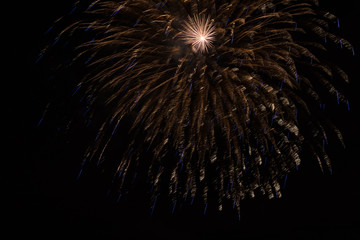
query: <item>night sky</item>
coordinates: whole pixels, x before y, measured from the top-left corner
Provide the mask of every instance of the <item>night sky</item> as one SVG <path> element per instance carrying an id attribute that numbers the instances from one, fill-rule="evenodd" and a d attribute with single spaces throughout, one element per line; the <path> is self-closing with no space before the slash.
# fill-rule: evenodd
<path id="1" fill-rule="evenodd" d="M 4 180 L 10 191 L 6 196 L 10 199 L 8 222 L 10 225 L 7 229 L 15 236 L 69 237 L 80 238 L 90 237 L 128 239 L 158 238 L 163 239 L 360 239 L 360 217 L 359 117 L 355 115 L 359 112 L 360 46 L 360 9 L 355 7 L 355 0 L 330 1 L 320 1 L 321 6 L 339 17 L 341 26 L 339 33 L 354 45 L 356 56 L 339 50 L 339 57 L 333 61 L 348 73 L 351 83 L 345 90 L 350 102 L 350 113 L 346 106 L 337 106 L 336 100 L 327 109 L 329 117 L 343 133 L 346 146 L 345 150 L 334 138 L 327 150 L 334 166 L 332 176 L 328 173 L 322 174 L 315 160 L 305 158 L 299 170 L 289 175 L 282 198 L 273 200 L 259 198 L 242 201 L 240 223 L 236 211 L 232 211 L 231 204 L 219 213 L 215 206 L 209 206 L 205 215 L 202 204 L 186 205 L 176 208 L 172 215 L 172 206 L 164 199 L 160 199 L 152 217 L 145 187 L 139 183 L 135 184 L 136 188 L 117 203 L 115 191 L 109 191 L 109 176 L 100 169 L 89 169 L 77 180 L 87 133 L 80 129 L 72 134 L 72 140 L 78 144 L 69 144 L 67 137 L 56 131 L 56 127 L 52 118 L 46 119 L 37 127 L 49 97 L 49 69 L 45 68 L 46 64 L 34 64 L 38 54 L 47 39 L 44 34 L 54 20 L 70 11 L 72 7 L 71 1 L 40 1 L 14 2 L 9 8 L 10 13 L 6 24 L 10 24 L 10 32 L 7 36 L 10 41 L 11 51 L 9 75 L 3 74 L 3 81 L 10 83 L 10 87 L 4 87 L 5 92 L 10 91 L 10 95 L 5 99 L 9 112 L 3 116 L 10 117 L 10 123 L 2 126 L 9 137 L 10 146 L 6 150 L 11 152 L 6 158 L 4 153 L 1 161 L 10 163 L 11 175 Z M 114 140 L 115 145 L 127 141 L 126 137 L 119 137 Z M 116 159 L 116 152 L 108 157 Z M 63 89 L 69 92 L 68 86 L 64 85 Z"/>

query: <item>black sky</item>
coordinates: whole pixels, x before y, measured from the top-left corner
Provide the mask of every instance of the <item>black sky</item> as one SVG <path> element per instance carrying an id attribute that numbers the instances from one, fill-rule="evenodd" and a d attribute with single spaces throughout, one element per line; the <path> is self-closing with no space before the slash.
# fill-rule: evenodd
<path id="1" fill-rule="evenodd" d="M 11 14 L 9 18 L 10 32 L 7 36 L 10 41 L 10 75 L 3 80 L 10 82 L 10 87 L 3 89 L 12 93 L 5 104 L 10 107 L 6 116 L 11 116 L 9 124 L 4 126 L 9 138 L 11 157 L 2 159 L 11 163 L 11 177 L 6 177 L 6 184 L 10 186 L 9 220 L 11 233 L 17 236 L 68 237 L 98 237 L 104 239 L 139 239 L 156 237 L 163 239 L 360 239 L 360 207 L 359 132 L 359 99 L 360 35 L 359 31 L 360 11 L 355 5 L 356 0 L 330 1 L 320 1 L 322 7 L 337 15 L 341 22 L 340 34 L 354 45 L 356 56 L 349 54 L 339 54 L 339 58 L 335 60 L 349 75 L 351 83 L 347 90 L 351 109 L 349 113 L 345 106 L 334 106 L 329 116 L 344 134 L 346 149 L 342 149 L 339 144 L 332 144 L 329 150 L 330 156 L 334 163 L 334 175 L 322 174 L 315 165 L 307 165 L 289 176 L 283 198 L 275 200 L 243 200 L 241 207 L 241 221 L 239 222 L 236 213 L 229 208 L 220 213 L 210 207 L 204 217 L 202 204 L 178 208 L 171 214 L 172 207 L 164 201 L 159 203 L 153 216 L 151 217 L 147 200 L 142 192 L 136 192 L 117 203 L 112 192 L 107 195 L 108 187 L 107 177 L 95 169 L 77 180 L 81 159 L 81 135 L 74 136 L 80 143 L 75 146 L 69 146 L 64 137 L 51 130 L 51 122 L 36 127 L 47 101 L 48 81 L 47 70 L 33 64 L 45 40 L 44 33 L 52 24 L 54 20 L 70 11 L 72 7 L 71 1 L 51 0 L 53 1 L 29 1 L 19 4 L 15 2 L 8 8 Z"/>

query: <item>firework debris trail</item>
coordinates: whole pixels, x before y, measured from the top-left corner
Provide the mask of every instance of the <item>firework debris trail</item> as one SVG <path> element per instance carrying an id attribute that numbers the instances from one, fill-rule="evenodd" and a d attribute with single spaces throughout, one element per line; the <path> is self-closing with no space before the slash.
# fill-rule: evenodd
<path id="1" fill-rule="evenodd" d="M 121 120 L 125 117 L 135 113 L 131 131 L 135 136 L 118 164 L 114 177 L 120 180 L 122 190 L 129 168 L 141 164 L 141 152 L 150 150 L 153 156 L 147 173 L 152 186 L 152 207 L 156 203 L 162 182 L 168 182 L 169 195 L 174 204 L 201 196 L 206 210 L 209 188 L 213 189 L 218 195 L 218 209 L 221 210 L 224 199 L 230 199 L 235 209 L 240 210 L 240 200 L 247 196 L 254 197 L 255 193 L 262 193 L 270 198 L 281 197 L 281 181 L 287 178 L 287 174 L 300 165 L 300 150 L 304 145 L 311 149 L 322 170 L 331 170 L 331 164 L 325 150 L 328 132 L 334 132 L 343 144 L 342 136 L 338 129 L 320 114 L 313 105 L 322 103 L 319 87 L 339 103 L 350 104 L 341 92 L 335 88 L 337 82 L 348 81 L 347 75 L 338 67 L 312 52 L 325 52 L 326 42 L 332 42 L 353 52 L 351 44 L 344 39 L 328 32 L 330 26 L 339 23 L 335 16 L 319 9 L 317 1 L 270 0 L 206 0 L 202 1 L 186 0 L 149 1 L 151 0 L 103 1 L 98 0 L 88 5 L 81 18 L 61 31 L 53 44 L 49 44 L 40 55 L 40 60 L 46 50 L 62 39 L 70 39 L 76 32 L 91 32 L 90 38 L 76 47 L 73 62 L 85 60 L 89 74 L 82 79 L 74 93 L 81 89 L 91 108 L 98 100 L 98 96 L 106 100 L 102 103 L 111 113 L 104 117 L 94 142 L 85 154 L 84 163 L 90 159 L 101 159 Z M 171 148 L 176 150 L 177 156 L 174 164 L 165 163 L 163 158 Z M 138 144 L 136 134 L 143 134 L 142 141 Z M 79 6 L 77 1 L 72 12 Z"/>

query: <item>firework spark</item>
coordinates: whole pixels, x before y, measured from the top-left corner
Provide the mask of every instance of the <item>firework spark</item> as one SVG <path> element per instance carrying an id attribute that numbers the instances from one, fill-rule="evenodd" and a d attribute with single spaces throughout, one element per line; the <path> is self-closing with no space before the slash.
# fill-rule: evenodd
<path id="1" fill-rule="evenodd" d="M 142 0 L 97 0 L 85 10 L 82 18 L 60 32 L 55 42 L 61 38 L 76 41 L 74 62 L 84 62 L 88 68 L 88 73 L 76 88 L 77 94 L 81 93 L 89 106 L 87 113 L 90 120 L 97 115 L 99 106 L 106 109 L 107 115 L 97 116 L 102 120 L 94 143 L 85 154 L 85 161 L 96 158 L 102 160 L 112 136 L 116 134 L 119 123 L 127 116 L 134 116 L 131 131 L 134 136 L 114 173 L 115 179 L 119 179 L 122 190 L 130 171 L 146 161 L 140 157 L 142 151 L 150 151 L 154 159 L 148 163 L 148 177 L 151 181 L 154 204 L 160 191 L 160 182 L 167 182 L 170 197 L 174 203 L 200 195 L 207 207 L 209 187 L 218 193 L 218 207 L 221 211 L 224 199 L 230 199 L 239 211 L 241 199 L 247 196 L 254 197 L 256 193 L 266 195 L 270 198 L 281 197 L 280 183 L 287 174 L 300 165 L 300 148 L 309 147 L 322 170 L 325 166 L 331 170 L 331 164 L 324 148 L 327 141 L 327 133 L 334 132 L 342 142 L 340 131 L 330 123 L 315 106 L 321 106 L 323 96 L 331 96 L 340 103 L 349 103 L 341 92 L 335 88 L 336 81 L 347 80 L 345 72 L 312 52 L 324 51 L 326 42 L 334 42 L 353 52 L 352 46 L 346 40 L 328 32 L 329 24 L 337 24 L 337 18 L 332 14 L 318 10 L 317 1 L 273 0 L 246 0 L 242 1 L 216 0 L 193 1 L 189 0 L 146 1 Z M 163 160 L 171 148 L 176 150 L 176 160 L 170 163 Z M 77 43 L 74 34 L 82 34 L 88 41 Z"/>

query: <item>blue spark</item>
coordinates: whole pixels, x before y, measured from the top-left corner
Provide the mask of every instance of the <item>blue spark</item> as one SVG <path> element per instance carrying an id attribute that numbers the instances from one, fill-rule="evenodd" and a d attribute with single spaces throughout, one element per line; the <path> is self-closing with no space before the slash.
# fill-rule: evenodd
<path id="1" fill-rule="evenodd" d="M 136 20 L 138 21 L 132 26 L 135 27 L 136 27 L 138 23 L 139 23 L 141 19 Z"/>
<path id="2" fill-rule="evenodd" d="M 127 155 L 129 157 L 133 150 L 134 150 L 133 146 L 129 151 Z"/>
<path id="3" fill-rule="evenodd" d="M 172 214 L 173 214 L 176 206 L 177 200 L 175 200 L 172 210 Z"/>
<path id="4" fill-rule="evenodd" d="M 87 31 L 91 29 L 93 25 L 94 24 L 90 24 L 84 31 Z"/>
<path id="5" fill-rule="evenodd" d="M 155 205 L 157 200 L 157 196 L 155 196 L 153 206 L 152 205 L 151 216 L 153 214 Z"/>
<path id="6" fill-rule="evenodd" d="M 111 15 L 114 16 L 124 7 L 124 4 L 122 4 L 122 5 L 118 7 L 118 9 Z"/>
<path id="7" fill-rule="evenodd" d="M 74 96 L 81 87 L 81 85 L 79 85 L 73 92 L 72 96 Z"/>
<path id="8" fill-rule="evenodd" d="M 44 118 L 44 116 L 42 116 L 38 123 L 36 127 L 39 127 L 41 124 Z"/>
<path id="9" fill-rule="evenodd" d="M 44 35 L 48 34 L 53 28 L 55 26 L 52 26 L 48 28 L 44 33 Z"/>
<path id="10" fill-rule="evenodd" d="M 120 178 L 122 176 L 123 170 L 122 168 L 117 175 L 117 178 Z"/>
<path id="11" fill-rule="evenodd" d="M 137 172 L 136 171 L 131 182 L 131 184 L 134 184 L 135 181 L 137 176 Z"/>
<path id="12" fill-rule="evenodd" d="M 78 6 L 74 6 L 72 10 L 67 14 L 70 15 L 74 13 L 77 7 Z"/>
<path id="13" fill-rule="evenodd" d="M 98 1 L 93 2 L 90 6 L 89 6 L 87 10 L 91 10 L 96 4 Z"/>
<path id="14" fill-rule="evenodd" d="M 94 140 L 95 143 L 99 138 L 101 133 L 100 130 Z"/>
<path id="15" fill-rule="evenodd" d="M 185 149 L 182 151 L 182 152 L 180 160 L 180 164 L 181 163 L 183 158 Z"/>
<path id="16" fill-rule="evenodd" d="M 91 41 L 88 42 L 86 46 L 88 46 L 86 47 L 90 46 L 95 39 L 96 38 L 92 38 Z"/>
<path id="17" fill-rule="evenodd" d="M 43 54 L 40 54 L 38 58 L 34 61 L 34 64 L 36 64 L 43 58 Z"/>
<path id="18" fill-rule="evenodd" d="M 135 59 L 133 59 L 131 63 L 126 66 L 125 69 L 126 70 L 132 67 L 135 61 L 136 61 L 136 57 Z"/>
<path id="19" fill-rule="evenodd" d="M 118 126 L 120 121 L 118 121 L 113 130 L 111 135 L 115 135 L 114 134 Z"/>
<path id="20" fill-rule="evenodd" d="M 55 46 L 58 41 L 59 41 L 60 37 L 59 35 L 52 44 L 51 47 Z"/>
<path id="21" fill-rule="evenodd" d="M 83 169 L 80 169 L 80 170 L 76 178 L 76 180 L 79 180 L 82 173 Z"/>
<path id="22" fill-rule="evenodd" d="M 122 196 L 122 194 L 120 193 L 116 201 L 117 202 L 119 202 Z"/>
<path id="23" fill-rule="evenodd" d="M 283 82 L 284 84 L 283 80 L 280 85 L 280 91 L 282 91 L 283 87 Z"/>
<path id="24" fill-rule="evenodd" d="M 283 188 L 285 188 L 287 181 L 288 175 L 285 175 L 284 183 L 283 184 Z"/>
<path id="25" fill-rule="evenodd" d="M 86 65 L 92 60 L 93 56 L 92 56 L 88 58 L 84 63 Z"/>
<path id="26" fill-rule="evenodd" d="M 188 93 L 189 94 L 192 88 L 192 83 L 191 81 L 190 86 Z"/>
<path id="27" fill-rule="evenodd" d="M 169 0 L 166 0 L 162 5 L 161 7 L 164 7 L 168 1 Z"/>
<path id="28" fill-rule="evenodd" d="M 225 27 L 227 27 L 228 23 L 230 19 L 231 18 L 228 18 L 225 24 Z"/>
<path id="29" fill-rule="evenodd" d="M 138 102 L 140 94 L 142 93 L 140 92 L 138 92 L 137 97 L 135 101 L 135 103 Z"/>

